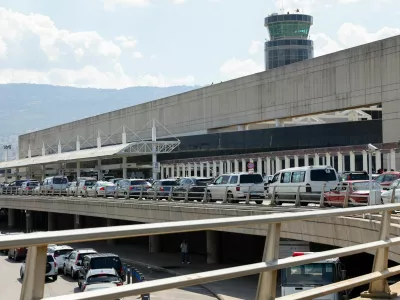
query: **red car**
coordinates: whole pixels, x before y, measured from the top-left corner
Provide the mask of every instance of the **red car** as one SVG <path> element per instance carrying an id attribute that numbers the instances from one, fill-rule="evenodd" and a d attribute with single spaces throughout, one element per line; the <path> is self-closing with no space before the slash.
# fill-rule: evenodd
<path id="1" fill-rule="evenodd" d="M 349 205 L 354 204 L 367 204 L 369 196 L 369 180 L 359 180 L 357 181 L 346 181 L 340 182 L 336 188 L 328 192 L 324 193 L 324 199 L 327 205 L 339 206 L 343 206 L 347 190 L 349 188 L 349 197 L 348 201 Z M 372 185 L 372 190 L 380 195 L 382 189 L 379 183 L 373 180 Z"/>
<path id="2" fill-rule="evenodd" d="M 388 189 L 388 188 L 393 182 L 394 181 L 400 178 L 400 172 L 392 171 L 390 172 L 386 172 L 382 174 L 381 174 L 376 178 L 375 179 L 384 189 Z"/>

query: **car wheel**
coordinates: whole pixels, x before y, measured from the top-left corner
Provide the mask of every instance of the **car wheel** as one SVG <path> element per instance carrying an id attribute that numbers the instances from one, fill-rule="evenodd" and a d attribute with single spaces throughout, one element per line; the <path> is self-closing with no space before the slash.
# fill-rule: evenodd
<path id="1" fill-rule="evenodd" d="M 52 280 L 55 281 L 57 281 L 58 277 L 57 275 L 53 276 L 52 275 Z"/>
<path id="2" fill-rule="evenodd" d="M 256 200 L 255 202 L 256 204 L 261 205 L 263 202 L 263 200 Z"/>
<path id="3" fill-rule="evenodd" d="M 78 286 L 81 290 L 82 287 L 82 284 L 80 280 L 78 278 Z"/>
<path id="4" fill-rule="evenodd" d="M 64 263 L 63 270 L 63 274 L 66 275 L 67 275 L 67 270 L 65 265 Z"/>
<path id="5" fill-rule="evenodd" d="M 207 201 L 208 202 L 215 202 L 212 198 L 211 192 L 209 191 L 207 191 L 207 197 L 206 195 Z"/>
<path id="6" fill-rule="evenodd" d="M 227 202 L 232 204 L 239 203 L 239 201 L 234 199 L 234 197 L 232 193 L 232 192 L 229 191 L 227 194 Z"/>
<path id="7" fill-rule="evenodd" d="M 278 195 L 275 195 L 275 202 L 274 200 L 275 205 L 280 206 L 282 205 L 282 202 L 279 201 L 279 199 Z"/>
<path id="8" fill-rule="evenodd" d="M 77 278 L 76 277 L 76 275 L 73 269 L 74 268 L 71 268 L 71 272 L 70 272 L 72 280 L 73 279 Z"/>

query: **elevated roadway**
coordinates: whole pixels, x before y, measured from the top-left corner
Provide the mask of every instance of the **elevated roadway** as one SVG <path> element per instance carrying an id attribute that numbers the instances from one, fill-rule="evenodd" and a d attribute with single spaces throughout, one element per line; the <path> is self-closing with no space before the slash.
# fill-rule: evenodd
<path id="1" fill-rule="evenodd" d="M 205 219 L 231 217 L 246 216 L 287 212 L 309 211 L 319 209 L 335 209 L 331 208 L 306 207 L 298 208 L 293 206 L 271 207 L 264 205 L 241 205 L 188 203 L 178 202 L 111 199 L 98 198 L 100 199 L 64 197 L 16 196 L 2 195 L 0 199 L 0 207 L 6 208 L 96 217 L 107 219 L 115 219 L 146 223 Z M 345 247 L 376 240 L 378 236 L 380 217 L 376 216 L 363 218 L 363 216 L 355 216 L 351 217 L 344 217 L 326 218 L 315 220 L 295 221 L 282 224 L 282 230 L 281 237 L 341 247 Z M 266 236 L 266 225 L 256 225 L 254 226 L 244 226 L 232 228 L 225 228 L 220 231 Z M 391 236 L 396 237 L 400 236 L 400 218 L 395 215 L 392 218 Z M 389 259 L 400 263 L 400 247 L 392 247 L 390 250 Z"/>

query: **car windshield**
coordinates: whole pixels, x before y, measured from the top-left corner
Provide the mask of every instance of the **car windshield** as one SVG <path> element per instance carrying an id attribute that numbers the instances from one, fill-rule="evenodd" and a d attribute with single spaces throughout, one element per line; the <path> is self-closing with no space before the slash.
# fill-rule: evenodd
<path id="1" fill-rule="evenodd" d="M 178 182 L 176 181 L 162 181 L 161 184 L 163 186 L 177 186 L 178 184 Z"/>
<path id="2" fill-rule="evenodd" d="M 203 179 L 196 179 L 196 184 L 204 185 L 208 183 L 211 183 L 212 182 L 212 178 L 207 178 Z"/>
<path id="3" fill-rule="evenodd" d="M 334 272 L 335 268 L 334 264 L 330 263 L 315 263 L 293 267 L 282 270 L 282 286 L 317 286 L 326 285 L 334 282 Z"/>
<path id="4" fill-rule="evenodd" d="M 369 191 L 369 182 L 357 182 L 352 184 L 352 187 L 354 191 Z M 372 182 L 372 190 L 381 190 L 381 189 L 380 185 L 375 182 Z"/>
<path id="5" fill-rule="evenodd" d="M 54 251 L 55 255 L 66 255 L 72 252 L 74 250 L 70 249 L 61 249 L 63 250 L 58 250 Z"/>
<path id="6" fill-rule="evenodd" d="M 89 284 L 99 283 L 112 282 L 119 281 L 119 277 L 115 275 L 107 274 L 98 274 L 88 277 L 87 282 Z"/>
<path id="7" fill-rule="evenodd" d="M 27 183 L 27 186 L 31 187 L 35 187 L 39 185 L 39 183 L 37 182 L 31 182 Z"/>
<path id="8" fill-rule="evenodd" d="M 395 180 L 390 186 L 389 188 L 391 189 L 396 188 L 396 189 L 400 189 L 400 180 Z"/>
<path id="9" fill-rule="evenodd" d="M 240 176 L 240 183 L 242 184 L 251 183 L 256 184 L 263 183 L 263 179 L 261 175 L 259 174 L 245 174 Z"/>
<path id="10" fill-rule="evenodd" d="M 121 268 L 121 262 L 119 258 L 117 257 L 96 257 L 91 260 L 91 268 L 94 269 L 115 268 L 113 269 L 120 270 Z"/>
<path id="11" fill-rule="evenodd" d="M 82 253 L 78 254 L 77 259 L 79 261 L 83 260 L 85 256 L 92 254 L 96 254 L 96 252 L 91 252 L 93 253 Z"/>
<path id="12" fill-rule="evenodd" d="M 366 173 L 352 173 L 348 174 L 344 174 L 343 177 L 344 180 L 367 180 L 369 179 L 369 175 Z"/>
<path id="13" fill-rule="evenodd" d="M 68 179 L 66 177 L 60 178 L 62 177 L 54 177 L 53 180 L 53 184 L 66 184 L 68 183 Z"/>
<path id="14" fill-rule="evenodd" d="M 94 186 L 95 185 L 97 181 L 95 180 L 86 180 L 85 182 L 85 186 Z"/>
<path id="15" fill-rule="evenodd" d="M 310 175 L 311 182 L 312 181 L 336 181 L 337 179 L 336 175 L 334 170 L 330 169 L 326 168 L 328 169 L 323 169 L 311 170 Z"/>
<path id="16" fill-rule="evenodd" d="M 143 180 L 132 180 L 130 183 L 130 185 L 134 186 L 139 185 L 146 185 L 147 183 L 147 181 Z"/>

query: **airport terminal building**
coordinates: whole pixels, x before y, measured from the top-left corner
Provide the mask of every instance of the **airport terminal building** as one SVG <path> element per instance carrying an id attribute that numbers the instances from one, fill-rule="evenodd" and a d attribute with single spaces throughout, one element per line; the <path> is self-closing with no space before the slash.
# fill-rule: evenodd
<path id="1" fill-rule="evenodd" d="M 373 169 L 394 169 L 400 165 L 398 149 L 400 117 L 400 36 L 391 38 L 273 69 L 173 96 L 22 135 L 19 138 L 19 160 L 0 162 L 0 170 L 11 170 L 8 177 L 3 179 L 9 181 L 16 177 L 40 179 L 55 174 L 65 174 L 73 178 L 88 175 L 124 177 L 151 177 L 153 171 L 159 172 L 159 177 L 194 176 L 215 176 L 224 172 L 245 171 L 250 161 L 254 163 L 255 172 L 271 174 L 283 168 L 296 166 L 326 164 L 334 166 L 338 171 L 365 170 L 368 166 L 366 146 L 370 142 L 379 148 L 374 157 Z M 155 150 L 160 165 L 152 165 L 152 154 Z"/>

